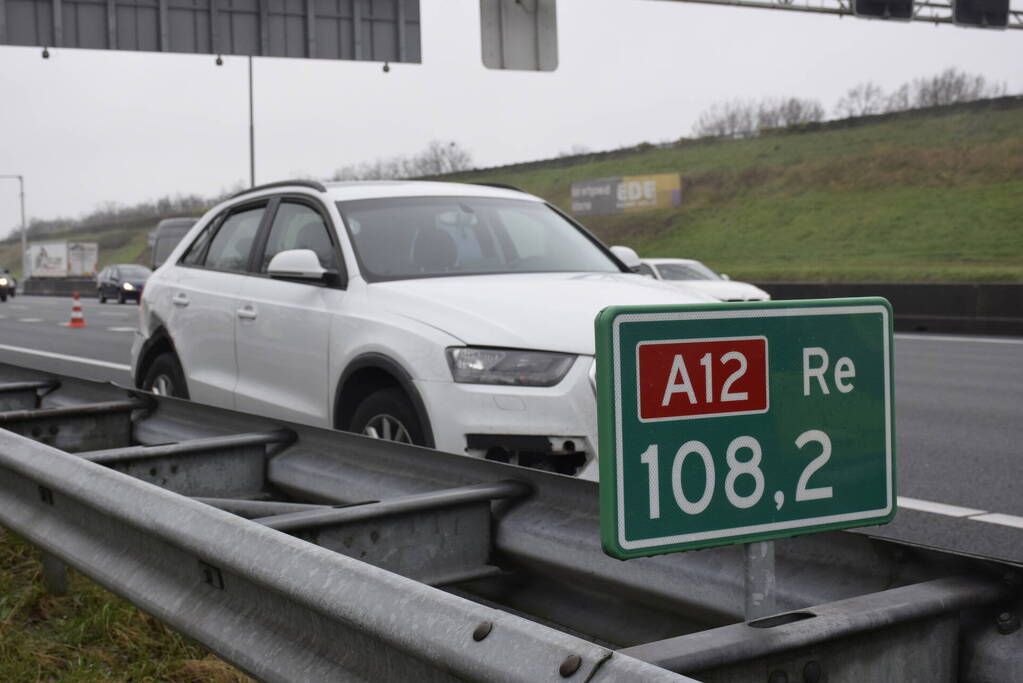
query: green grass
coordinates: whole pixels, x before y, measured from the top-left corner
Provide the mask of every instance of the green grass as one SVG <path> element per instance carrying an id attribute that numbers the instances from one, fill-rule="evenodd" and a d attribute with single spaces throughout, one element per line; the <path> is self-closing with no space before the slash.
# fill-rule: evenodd
<path id="1" fill-rule="evenodd" d="M 52 596 L 43 588 L 37 550 L 0 526 L 0 681 L 15 683 L 42 681 L 74 683 L 117 681 L 137 683 L 161 681 L 188 683 L 231 683 L 251 680 L 191 641 L 74 571 L 69 571 L 70 590 L 65 597 Z"/>
<path id="2" fill-rule="evenodd" d="M 1023 107 L 944 113 L 926 112 L 842 129 L 780 133 L 749 140 L 685 141 L 667 149 L 656 148 L 528 165 L 458 175 L 461 180 L 507 182 L 544 197 L 568 211 L 572 181 L 602 177 L 665 172 L 683 174 L 683 203 L 679 209 L 586 218 L 582 221 L 607 243 L 632 245 L 642 256 L 698 257 L 735 278 L 762 281 L 872 281 L 1023 282 Z"/>

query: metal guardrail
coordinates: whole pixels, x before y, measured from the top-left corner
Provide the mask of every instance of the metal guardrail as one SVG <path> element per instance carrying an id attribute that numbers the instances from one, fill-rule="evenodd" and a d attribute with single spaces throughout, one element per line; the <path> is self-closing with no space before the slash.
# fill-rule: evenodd
<path id="1" fill-rule="evenodd" d="M 0 397 L 21 397 L 0 416 L 0 446 L 0 521 L 43 549 L 46 584 L 59 591 L 66 562 L 261 680 L 600 680 L 829 681 L 966 681 L 980 683 L 1023 680 L 1023 632 L 1018 627 L 1023 591 L 1015 566 L 899 544 L 858 533 L 831 533 L 777 541 L 778 616 L 743 624 L 742 551 L 734 547 L 621 562 L 605 556 L 599 548 L 597 486 L 594 482 L 346 434 L 267 420 L 104 385 L 4 366 L 0 368 Z"/>

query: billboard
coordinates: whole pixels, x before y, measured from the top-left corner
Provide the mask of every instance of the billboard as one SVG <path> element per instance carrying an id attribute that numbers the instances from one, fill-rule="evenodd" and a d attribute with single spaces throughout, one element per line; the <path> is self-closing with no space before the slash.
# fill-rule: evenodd
<path id="1" fill-rule="evenodd" d="M 95 274 L 98 257 L 98 244 L 94 242 L 78 242 L 56 241 L 55 242 L 33 243 L 28 246 L 28 266 L 27 277 L 38 278 L 62 278 L 72 276 L 91 276 Z"/>
<path id="2" fill-rule="evenodd" d="M 681 203 L 681 188 L 682 182 L 680 174 L 668 173 L 596 179 L 574 182 L 571 187 L 571 213 L 576 216 L 605 215 L 665 208 L 678 208 Z"/>
<path id="3" fill-rule="evenodd" d="M 48 242 L 46 243 L 31 243 L 28 248 L 28 277 L 67 277 L 67 242 Z"/>

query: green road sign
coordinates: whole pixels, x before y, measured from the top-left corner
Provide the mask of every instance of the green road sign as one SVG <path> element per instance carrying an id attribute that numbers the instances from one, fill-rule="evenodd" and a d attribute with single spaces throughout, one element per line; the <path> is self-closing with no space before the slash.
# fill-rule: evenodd
<path id="1" fill-rule="evenodd" d="M 752 542 L 819 531 L 887 523 L 896 510 L 891 306 L 882 298 L 776 302 L 619 307 L 604 309 L 596 320 L 602 540 L 606 553 L 622 559 L 726 544 Z"/>

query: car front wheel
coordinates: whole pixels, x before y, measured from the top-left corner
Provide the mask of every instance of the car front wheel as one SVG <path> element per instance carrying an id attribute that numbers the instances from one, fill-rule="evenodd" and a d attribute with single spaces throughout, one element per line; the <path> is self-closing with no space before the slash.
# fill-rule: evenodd
<path id="1" fill-rule="evenodd" d="M 176 356 L 172 353 L 164 353 L 157 357 L 149 368 L 142 383 L 142 389 L 146 390 L 158 395 L 188 399 L 189 395 L 183 370 Z"/>
<path id="2" fill-rule="evenodd" d="M 395 387 L 387 387 L 373 392 L 362 401 L 356 409 L 349 427 L 349 431 L 384 440 L 419 445 L 425 444 L 422 427 L 411 403 L 402 391 Z"/>
<path id="3" fill-rule="evenodd" d="M 107 299 L 107 298 L 103 293 L 101 288 L 99 291 L 98 289 L 98 295 L 99 303 L 101 304 L 105 304 Z"/>

